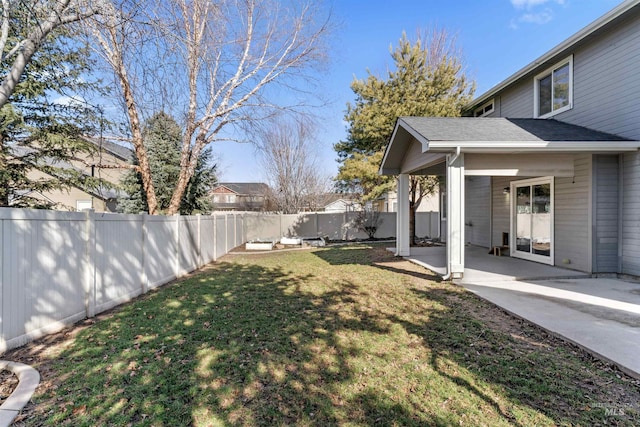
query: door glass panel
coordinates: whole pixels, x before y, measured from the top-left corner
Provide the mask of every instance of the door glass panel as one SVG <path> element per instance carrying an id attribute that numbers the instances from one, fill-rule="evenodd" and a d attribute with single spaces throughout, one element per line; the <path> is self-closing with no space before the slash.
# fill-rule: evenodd
<path id="1" fill-rule="evenodd" d="M 532 253 L 535 254 L 550 257 L 551 233 L 551 203 L 550 184 L 546 183 L 544 184 L 537 184 L 532 186 L 533 191 L 532 204 L 531 229 L 531 243 Z"/>
<path id="2" fill-rule="evenodd" d="M 516 251 L 531 253 L 531 186 L 523 186 L 521 187 L 516 187 Z"/>

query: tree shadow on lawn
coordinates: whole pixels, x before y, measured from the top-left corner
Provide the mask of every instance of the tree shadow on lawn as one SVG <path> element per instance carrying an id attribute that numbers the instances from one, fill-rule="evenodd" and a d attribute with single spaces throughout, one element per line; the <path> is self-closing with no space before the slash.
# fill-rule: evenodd
<path id="1" fill-rule="evenodd" d="M 337 425 L 353 420 L 364 425 L 420 425 L 419 418 L 409 409 L 366 390 L 355 392 L 346 400 L 342 388 L 353 381 L 355 373 L 349 359 L 361 354 L 363 349 L 351 345 L 344 335 L 353 332 L 376 335 L 388 333 L 388 326 L 354 306 L 354 294 L 359 291 L 349 282 L 336 283 L 333 290 L 315 293 L 307 284 L 315 278 L 310 275 L 296 275 L 279 267 L 269 268 L 249 264 L 221 263 L 191 278 L 160 289 L 99 318 L 90 328 L 85 328 L 58 350 L 46 371 L 45 386 L 18 425 L 183 425 Z M 428 424 L 447 425 L 447 421 L 433 415 Z M 36 352 L 43 347 L 36 342 L 31 347 Z"/>
<path id="2" fill-rule="evenodd" d="M 616 369 L 591 357 L 582 350 L 548 334 L 525 320 L 518 319 L 461 288 L 430 287 L 412 291 L 425 301 L 441 303 L 445 310 L 431 313 L 428 323 L 418 323 L 407 321 L 406 317 L 392 316 L 391 321 L 400 324 L 410 333 L 422 337 L 426 346 L 431 350 L 430 364 L 435 371 L 484 400 L 513 425 L 522 425 L 523 410 L 510 402 L 539 411 L 560 425 L 640 425 L 640 414 L 636 403 L 640 401 L 640 389 L 638 383 L 629 378 L 622 383 Z M 625 408 L 627 412 L 618 417 L 606 414 L 606 408 Z M 497 393 L 507 396 L 508 400 L 500 402 L 496 397 Z"/>
<path id="3" fill-rule="evenodd" d="M 554 358 L 543 349 L 534 357 L 531 352 L 535 347 L 512 348 L 508 337 L 497 333 L 471 310 L 485 303 L 447 284 L 427 282 L 429 276 L 386 253 L 383 248 L 353 247 L 314 251 L 319 261 L 313 273 L 296 273 L 292 258 L 282 258 L 281 263 L 221 262 L 189 278 L 157 290 L 106 315 L 58 348 L 45 372 L 45 386 L 36 398 L 36 403 L 18 425 L 222 425 L 396 425 L 401 426 L 472 424 L 525 424 L 520 419 L 548 424 L 581 416 L 580 408 L 570 408 L 559 414 L 557 401 L 546 411 L 543 399 L 573 401 L 574 387 L 565 392 L 566 374 L 577 376 L 586 373 L 558 369 Z M 349 268 L 340 278 L 333 279 L 329 259 Z M 366 271 L 376 283 L 365 288 L 360 273 Z M 411 303 L 391 297 L 401 290 Z M 593 393 L 596 398 L 606 392 L 606 387 Z M 41 343 L 28 348 L 42 349 Z"/>

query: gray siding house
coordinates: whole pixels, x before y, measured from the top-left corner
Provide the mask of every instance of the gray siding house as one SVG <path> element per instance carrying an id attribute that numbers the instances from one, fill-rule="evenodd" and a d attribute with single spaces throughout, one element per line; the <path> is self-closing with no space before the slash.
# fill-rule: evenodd
<path id="1" fill-rule="evenodd" d="M 405 192 L 409 174 L 432 174 L 446 176 L 446 199 L 448 216 L 444 235 L 447 241 L 447 272 L 454 277 L 461 277 L 464 271 L 464 246 L 468 243 L 485 247 L 507 246 L 511 256 L 596 274 L 614 273 L 640 276 L 640 87 L 640 0 L 625 2 L 474 100 L 462 118 L 399 117 L 380 169 L 381 173 L 399 175 L 399 192 Z M 408 206 L 399 206 L 397 255 L 409 255 L 408 234 Z"/>

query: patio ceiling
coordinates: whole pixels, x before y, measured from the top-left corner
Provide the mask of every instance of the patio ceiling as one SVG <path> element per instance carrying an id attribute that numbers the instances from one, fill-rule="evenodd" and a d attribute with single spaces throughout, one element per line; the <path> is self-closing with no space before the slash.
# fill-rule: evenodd
<path id="1" fill-rule="evenodd" d="M 524 160 L 522 154 L 538 155 L 540 165 L 545 165 L 545 174 L 570 176 L 573 172 L 571 156 L 576 153 L 588 152 L 593 153 L 619 153 L 639 150 L 640 142 L 551 119 L 528 119 L 484 118 L 400 117 L 398 121 L 386 150 L 379 172 L 383 175 L 396 175 L 402 173 L 410 173 L 415 174 L 429 172 L 435 174 L 442 172 L 447 153 L 455 152 L 476 154 L 476 172 L 471 168 L 469 174 L 482 174 L 493 172 L 498 175 L 518 175 L 518 164 Z M 486 162 L 508 166 L 502 172 L 486 167 Z M 531 170 L 522 173 L 530 174 Z M 529 156 L 527 162 L 531 164 Z"/>

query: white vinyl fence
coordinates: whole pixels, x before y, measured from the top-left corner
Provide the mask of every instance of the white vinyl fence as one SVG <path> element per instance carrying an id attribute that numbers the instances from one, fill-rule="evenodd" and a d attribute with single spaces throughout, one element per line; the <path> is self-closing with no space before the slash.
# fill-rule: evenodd
<path id="1" fill-rule="evenodd" d="M 132 215 L 23 210 L 2 208 L 0 214 L 0 352 L 22 345 L 39 336 L 59 330 L 66 325 L 97 314 L 207 264 L 245 242 L 245 214 L 218 214 L 210 216 L 164 216 Z"/>
<path id="2" fill-rule="evenodd" d="M 283 236 L 313 237 L 320 236 L 349 240 L 368 237 L 354 226 L 355 213 L 308 213 L 297 215 L 282 215 L 247 213 L 219 213 L 209 216 L 158 216 L 46 211 L 0 208 L 0 352 L 20 346 L 42 335 L 60 330 L 64 326 L 95 315 L 196 269 L 226 254 L 247 241 L 261 238 L 278 239 Z M 416 235 L 438 237 L 440 227 L 437 213 L 420 213 L 416 217 Z M 395 238 L 395 213 L 382 213 L 376 237 Z"/>
<path id="3" fill-rule="evenodd" d="M 357 212 L 316 212 L 318 213 L 285 214 L 259 214 L 246 217 L 247 233 L 247 240 L 266 239 L 276 239 L 283 236 L 312 237 L 325 236 L 333 240 L 345 240 L 364 239 L 369 236 L 364 232 L 359 230 L 356 225 Z M 416 212 L 416 237 L 440 237 L 440 224 L 438 212 Z M 378 227 L 375 234 L 375 238 L 396 238 L 396 213 L 390 212 L 381 212 L 379 216 Z"/>

